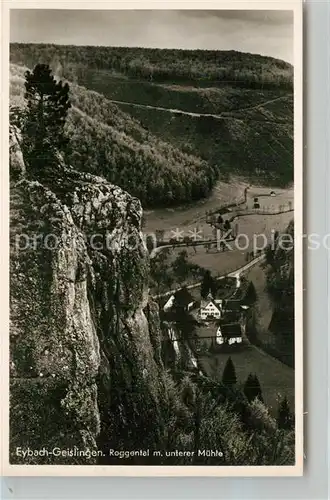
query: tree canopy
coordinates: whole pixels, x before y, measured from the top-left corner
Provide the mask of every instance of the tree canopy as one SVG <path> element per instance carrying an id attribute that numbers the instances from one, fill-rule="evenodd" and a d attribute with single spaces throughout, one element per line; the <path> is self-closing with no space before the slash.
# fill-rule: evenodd
<path id="1" fill-rule="evenodd" d="M 262 403 L 263 399 L 262 396 L 262 392 L 259 380 L 256 374 L 254 374 L 250 373 L 248 376 L 246 381 L 244 385 L 244 393 L 250 403 L 251 402 L 254 401 L 257 397 Z"/>

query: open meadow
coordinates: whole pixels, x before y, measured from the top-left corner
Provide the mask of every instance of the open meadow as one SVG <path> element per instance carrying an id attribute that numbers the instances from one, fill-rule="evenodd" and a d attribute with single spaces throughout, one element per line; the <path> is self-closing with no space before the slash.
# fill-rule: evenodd
<path id="1" fill-rule="evenodd" d="M 192 204 L 174 208 L 148 210 L 144 210 L 145 223 L 144 228 L 144 233 L 154 233 L 158 230 L 165 230 L 164 239 L 169 239 L 172 230 L 179 228 L 187 231 L 191 227 L 195 227 L 196 223 L 205 221 L 206 211 L 215 210 L 224 204 L 237 202 L 241 201 L 244 195 L 244 190 L 248 184 L 240 179 L 234 179 L 229 183 L 222 181 L 218 181 L 211 194 L 207 199 L 201 200 Z"/>
<path id="2" fill-rule="evenodd" d="M 259 248 L 265 241 L 269 243 L 272 241 L 272 235 L 275 231 L 284 232 L 293 216 L 293 212 L 288 212 L 277 215 L 261 215 L 257 214 L 240 217 L 236 220 L 238 234 L 245 235 L 238 237 L 237 241 L 228 242 L 230 249 L 226 247 L 224 251 L 220 250 L 219 245 L 215 244 L 208 250 L 202 245 L 194 247 L 181 247 L 172 249 L 172 255 L 174 259 L 184 248 L 187 252 L 189 261 L 211 271 L 215 275 L 220 275 L 229 273 L 242 266 L 246 263 L 247 256 L 247 252 L 252 252 L 254 245 L 254 238 Z M 205 224 L 202 227 L 206 238 L 210 238 L 212 234 L 211 227 Z"/>
<path id="3" fill-rule="evenodd" d="M 255 223 L 249 221 L 248 224 L 254 232 L 262 232 L 269 223 L 271 212 L 275 212 L 283 210 L 288 210 L 293 207 L 293 188 L 283 189 L 274 189 L 276 196 L 270 196 L 272 189 L 268 187 L 250 186 L 241 179 L 233 179 L 230 183 L 218 181 L 210 196 L 206 199 L 190 205 L 175 208 L 148 210 L 144 210 L 144 217 L 145 221 L 143 231 L 148 234 L 154 233 L 158 230 L 164 230 L 164 240 L 168 240 L 173 236 L 173 232 L 177 230 L 183 231 L 184 235 L 191 235 L 191 231 L 201 231 L 200 235 L 206 238 L 212 237 L 212 229 L 206 222 L 207 212 L 213 212 L 230 203 L 241 203 L 244 198 L 244 190 L 248 186 L 246 203 L 239 205 L 237 210 L 238 218 L 233 224 L 239 223 L 241 233 L 245 230 L 244 223 L 244 216 L 241 218 L 242 210 L 249 212 L 253 210 L 254 198 L 257 197 L 260 205 L 260 210 L 266 212 L 264 220 L 260 214 L 254 215 Z M 274 221 L 274 229 L 278 230 L 278 220 L 281 223 L 284 218 L 284 223 L 292 217 L 292 211 L 286 213 L 272 216 L 271 222 Z M 236 210 L 234 209 L 224 216 L 224 220 L 229 219 L 234 217 Z M 289 214 L 287 218 L 285 216 Z"/>

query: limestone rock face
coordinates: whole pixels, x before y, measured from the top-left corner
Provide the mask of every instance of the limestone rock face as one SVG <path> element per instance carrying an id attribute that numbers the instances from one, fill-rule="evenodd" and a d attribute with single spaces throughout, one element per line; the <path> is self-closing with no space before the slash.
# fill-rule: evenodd
<path id="1" fill-rule="evenodd" d="M 62 167 L 49 185 L 22 179 L 11 186 L 11 260 L 10 398 L 11 463 L 74 464 L 113 463 L 108 456 L 108 448 L 135 449 L 144 437 L 145 447 L 159 446 L 162 433 L 162 406 L 164 402 L 164 371 L 160 355 L 160 333 L 157 307 L 148 301 L 149 260 L 140 229 L 142 211 L 139 201 L 104 179 L 71 171 Z M 61 450 L 61 454 L 23 457 L 17 454 L 17 447 L 35 450 Z M 12 149 L 11 162 L 21 162 L 20 151 Z"/>

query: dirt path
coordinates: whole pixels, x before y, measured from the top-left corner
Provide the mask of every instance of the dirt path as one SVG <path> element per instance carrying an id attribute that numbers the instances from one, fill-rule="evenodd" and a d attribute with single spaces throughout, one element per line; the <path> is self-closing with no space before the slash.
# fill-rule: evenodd
<path id="1" fill-rule="evenodd" d="M 280 121 L 278 122 L 274 120 L 258 119 L 250 117 L 240 118 L 229 115 L 220 114 L 190 112 L 179 109 L 167 108 L 157 106 L 153 106 L 144 104 L 135 103 L 111 99 L 107 98 L 108 101 L 119 105 L 124 105 L 146 109 L 150 109 L 160 111 L 168 112 L 174 114 L 200 118 L 201 117 L 206 117 L 213 118 L 219 120 L 234 120 L 242 122 L 247 120 L 251 121 L 255 121 L 264 123 L 284 123 Z M 244 108 L 232 110 L 226 113 L 245 111 L 245 110 L 256 109 L 275 101 L 284 98 L 284 96 L 279 97 L 281 98 L 274 99 L 249 108 Z"/>
<path id="2" fill-rule="evenodd" d="M 272 103 L 285 99 L 289 97 L 292 97 L 291 94 L 287 94 L 287 95 L 282 96 L 269 100 L 266 101 L 259 104 L 248 107 L 235 109 L 231 109 L 228 113 L 233 112 L 248 111 L 260 108 Z"/>

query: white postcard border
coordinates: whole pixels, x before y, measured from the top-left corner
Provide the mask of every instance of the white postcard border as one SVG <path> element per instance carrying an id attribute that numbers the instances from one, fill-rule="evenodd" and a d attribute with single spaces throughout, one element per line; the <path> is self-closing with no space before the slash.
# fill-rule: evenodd
<path id="1" fill-rule="evenodd" d="M 2 476 L 8 476 L 186 476 L 217 476 L 228 477 L 265 476 L 301 476 L 303 472 L 303 350 L 303 253 L 302 249 L 303 233 L 303 87 L 302 0 L 281 1 L 217 0 L 191 1 L 173 0 L 169 1 L 127 0 L 106 2 L 100 1 L 26 1 L 7 0 L 2 3 L 1 18 L 2 33 L 1 42 L 1 82 L 2 104 L 1 137 L 2 160 L 1 179 L 1 236 L 2 246 L 0 264 L 1 285 L 0 298 L 0 312 L 2 321 L 1 336 L 1 380 L 2 408 L 1 412 L 2 428 L 1 432 Z M 9 276 L 9 230 L 8 226 L 9 216 L 9 136 L 9 117 L 8 113 L 9 99 L 9 17 L 10 9 L 47 9 L 108 10 L 151 9 L 168 10 L 292 10 L 294 14 L 294 180 L 295 232 L 295 408 L 296 464 L 292 466 L 108 466 L 95 466 L 17 465 L 9 464 Z"/>

